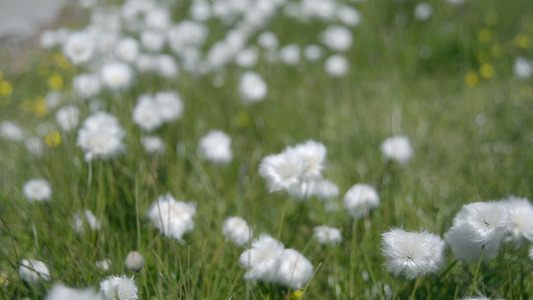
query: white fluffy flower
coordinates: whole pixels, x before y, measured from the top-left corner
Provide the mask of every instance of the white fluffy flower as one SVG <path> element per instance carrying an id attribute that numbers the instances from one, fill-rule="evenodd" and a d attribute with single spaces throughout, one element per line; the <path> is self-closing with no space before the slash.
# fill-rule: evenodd
<path id="1" fill-rule="evenodd" d="M 73 88 L 78 96 L 84 99 L 90 98 L 96 96 L 100 92 L 101 88 L 100 79 L 98 75 L 92 74 L 80 74 L 73 77 Z"/>
<path id="2" fill-rule="evenodd" d="M 164 122 L 169 122 L 174 121 L 180 119 L 183 113 L 184 107 L 183 101 L 178 93 L 174 91 L 167 91 L 165 92 L 159 92 L 154 95 L 154 100 L 157 106 L 158 113 Z"/>
<path id="3" fill-rule="evenodd" d="M 270 192 L 273 192 L 281 190 L 286 190 L 300 183 L 305 173 L 308 169 L 306 159 L 294 151 L 285 151 L 279 154 L 270 155 L 263 158 L 259 167 L 259 175 L 265 179 L 267 183 Z"/>
<path id="4" fill-rule="evenodd" d="M 174 238 L 179 241 L 181 241 L 184 234 L 193 230 L 195 225 L 193 218 L 196 212 L 196 203 L 188 203 L 177 201 L 173 198 L 171 194 L 167 193 L 166 195 L 161 195 L 150 207 L 147 213 L 148 217 L 159 231 L 166 236 Z"/>
<path id="5" fill-rule="evenodd" d="M 349 68 L 349 63 L 347 59 L 342 55 L 338 54 L 337 54 L 330 56 L 325 62 L 325 70 L 330 76 L 335 77 L 341 77 L 345 76 L 348 72 Z"/>
<path id="6" fill-rule="evenodd" d="M 243 246 L 249 242 L 252 237 L 252 231 L 245 220 L 240 217 L 229 217 L 224 221 L 222 229 L 223 235 L 234 243 L 240 246 Z"/>
<path id="7" fill-rule="evenodd" d="M 294 44 L 290 44 L 285 46 L 280 49 L 279 54 L 279 59 L 284 63 L 287 65 L 293 66 L 297 65 L 300 61 L 300 48 L 298 45 Z"/>
<path id="8" fill-rule="evenodd" d="M 262 47 L 266 49 L 273 50 L 278 48 L 279 44 L 279 42 L 277 36 L 272 32 L 263 32 L 258 36 L 257 40 L 258 44 Z"/>
<path id="9" fill-rule="evenodd" d="M 281 252 L 279 259 L 279 265 L 273 282 L 289 287 L 294 290 L 303 288 L 311 278 L 313 274 L 313 266 L 311 262 L 299 252 L 293 249 L 286 249 Z"/>
<path id="10" fill-rule="evenodd" d="M 353 218 L 363 218 L 368 216 L 371 210 L 378 208 L 380 205 L 380 199 L 378 194 L 376 190 L 371 186 L 364 184 L 356 184 L 349 189 L 346 193 L 343 200 L 346 209 L 349 215 Z"/>
<path id="11" fill-rule="evenodd" d="M 149 132 L 154 130 L 158 128 L 163 124 L 163 120 L 160 114 L 160 109 L 159 111 L 158 106 L 153 97 L 147 95 L 141 95 L 138 100 L 137 104 L 133 111 L 133 121 L 143 129 Z"/>
<path id="12" fill-rule="evenodd" d="M 233 155 L 231 148 L 231 137 L 222 131 L 218 130 L 213 130 L 204 135 L 199 142 L 198 150 L 200 155 L 207 160 L 211 162 L 216 163 L 226 164 L 232 161 Z"/>
<path id="13" fill-rule="evenodd" d="M 191 5 L 190 8 L 190 15 L 193 20 L 202 22 L 208 20 L 211 16 L 211 7 L 208 1 L 202 0 L 194 0 Z"/>
<path id="14" fill-rule="evenodd" d="M 51 186 L 49 182 L 43 179 L 33 179 L 26 182 L 23 188 L 23 192 L 25 196 L 30 202 L 37 201 L 39 202 L 44 201 L 51 201 L 52 190 Z"/>
<path id="15" fill-rule="evenodd" d="M 137 251 L 132 251 L 128 253 L 128 254 L 125 261 L 125 266 L 130 270 L 135 271 L 137 272 L 141 270 L 145 263 L 145 260 L 141 253 Z"/>
<path id="16" fill-rule="evenodd" d="M 338 185 L 331 181 L 326 179 L 327 180 L 321 180 L 316 183 L 315 188 L 315 192 L 317 197 L 322 200 L 327 200 L 334 199 L 338 197 L 340 192 Z"/>
<path id="17" fill-rule="evenodd" d="M 97 112 L 86 119 L 83 123 L 82 127 L 78 132 L 77 146 L 81 147 L 85 154 L 85 160 L 88 161 L 97 158 L 105 160 L 117 156 L 125 151 L 125 147 L 122 143 L 122 140 L 125 135 L 125 131 L 121 127 L 116 117 L 105 112 Z"/>
<path id="18" fill-rule="evenodd" d="M 407 232 L 401 229 L 393 229 L 383 234 L 383 253 L 387 260 L 385 266 L 389 271 L 397 276 L 403 275 L 408 279 L 412 279 L 432 273 L 436 273 L 444 266 L 445 262 L 444 252 L 445 248 L 445 242 L 438 236 L 425 231 L 417 232 Z"/>
<path id="19" fill-rule="evenodd" d="M 353 39 L 351 31 L 345 27 L 340 26 L 336 25 L 331 25 L 323 32 L 321 34 L 319 38 L 322 43 L 332 51 L 345 51 L 349 49 L 352 45 Z"/>
<path id="20" fill-rule="evenodd" d="M 387 139 L 381 144 L 380 149 L 384 156 L 388 159 L 396 161 L 401 164 L 405 164 L 411 159 L 413 155 L 413 150 L 409 138 L 405 136 L 394 136 Z"/>
<path id="21" fill-rule="evenodd" d="M 45 145 L 43 141 L 38 137 L 29 137 L 25 142 L 25 145 L 27 150 L 34 155 L 38 156 L 42 156 L 45 148 Z"/>
<path id="22" fill-rule="evenodd" d="M 495 258 L 497 256 L 502 240 L 512 225 L 509 212 L 497 203 L 492 202 L 490 203 L 478 202 L 473 204 L 464 205 L 454 218 L 453 225 L 444 236 L 446 240 L 457 259 L 464 261 L 468 263 L 478 261 L 481 255 L 483 248 L 483 261 Z"/>
<path id="23" fill-rule="evenodd" d="M 345 5 L 339 5 L 337 11 L 337 16 L 339 20 L 343 23 L 348 26 L 354 27 L 360 24 L 362 19 L 361 15 L 358 10 L 349 6 Z"/>
<path id="24" fill-rule="evenodd" d="M 157 31 L 151 30 L 144 30 L 141 34 L 140 39 L 142 47 L 148 51 L 159 52 L 162 50 L 165 45 L 166 40 L 166 36 L 162 33 Z"/>
<path id="25" fill-rule="evenodd" d="M 200 48 L 205 43 L 209 30 L 203 23 L 192 21 L 187 20 L 179 22 L 179 24 L 173 27 L 168 30 L 168 40 L 171 48 L 175 53 L 179 53 L 188 48 Z"/>
<path id="26" fill-rule="evenodd" d="M 142 137 L 141 138 L 141 143 L 148 154 L 163 154 L 165 150 L 166 145 L 162 138 L 157 136 L 144 136 Z"/>
<path id="27" fill-rule="evenodd" d="M 108 259 L 103 259 L 105 260 L 96 261 L 95 264 L 97 268 L 107 272 L 112 264 L 112 262 Z"/>
<path id="28" fill-rule="evenodd" d="M 75 65 L 83 64 L 89 61 L 92 57 L 94 53 L 95 47 L 95 43 L 93 37 L 89 33 L 85 32 L 74 32 L 69 35 L 67 39 L 63 45 L 63 52 L 68 59 Z"/>
<path id="29" fill-rule="evenodd" d="M 518 77 L 522 79 L 530 78 L 533 74 L 533 63 L 531 60 L 521 57 L 519 57 L 515 60 L 513 68 L 514 74 Z"/>
<path id="30" fill-rule="evenodd" d="M 60 284 L 55 284 L 52 288 L 48 293 L 45 300 L 68 300 L 72 299 L 81 300 L 104 300 L 103 295 L 91 289 L 80 289 L 70 288 Z"/>
<path id="31" fill-rule="evenodd" d="M 126 300 L 137 300 L 138 298 L 137 294 L 138 290 L 133 278 L 128 278 L 124 275 L 120 276 L 110 276 L 100 283 L 100 289 L 104 295 L 107 299 Z"/>
<path id="32" fill-rule="evenodd" d="M 533 204 L 526 198 L 520 198 L 511 196 L 506 199 L 499 202 L 503 207 L 504 209 L 508 211 L 510 215 L 511 226 L 510 235 L 505 240 L 514 242 L 517 247 L 520 247 L 525 240 L 533 243 Z"/>
<path id="33" fill-rule="evenodd" d="M 249 47 L 240 51 L 235 57 L 235 61 L 237 65 L 243 68 L 250 68 L 256 65 L 256 64 L 258 60 L 259 54 L 257 49 L 253 47 Z"/>
<path id="34" fill-rule="evenodd" d="M 313 229 L 314 233 L 314 237 L 317 239 L 320 244 L 329 244 L 334 246 L 341 243 L 342 241 L 342 237 L 341 233 L 338 229 L 323 225 L 322 226 L 318 226 Z"/>
<path id="35" fill-rule="evenodd" d="M 254 72 L 246 71 L 241 77 L 239 85 L 239 92 L 242 98 L 245 103 L 253 103 L 258 102 L 264 99 L 267 93 L 268 87 L 264 80 L 262 79 L 260 75 Z"/>
<path id="36" fill-rule="evenodd" d="M 115 47 L 114 52 L 116 57 L 122 61 L 129 63 L 134 62 L 137 58 L 139 54 L 139 43 L 135 38 L 127 37 L 120 40 Z"/>
<path id="37" fill-rule="evenodd" d="M 24 259 L 20 262 L 19 269 L 19 275 L 22 280 L 32 284 L 36 283 L 41 280 L 50 281 L 50 274 L 48 269 L 46 265 L 41 261 L 33 259 Z"/>
<path id="38" fill-rule="evenodd" d="M 107 64 L 103 66 L 100 72 L 101 82 L 109 89 L 113 91 L 125 90 L 125 89 L 129 88 L 132 83 L 134 76 L 133 72 L 127 64 L 119 62 L 113 62 Z"/>
<path id="39" fill-rule="evenodd" d="M 77 127 L 79 123 L 79 108 L 73 105 L 69 105 L 71 106 L 66 106 L 62 108 L 57 111 L 55 117 L 56 121 L 63 131 L 69 132 Z"/>
<path id="40" fill-rule="evenodd" d="M 255 281 L 264 281 L 271 282 L 275 277 L 280 262 L 279 259 L 284 249 L 284 245 L 270 236 L 263 233 L 260 237 L 252 242 L 252 248 L 244 251 L 239 258 L 239 262 L 240 266 L 247 269 L 247 271 L 244 276 L 245 279 Z"/>
<path id="41" fill-rule="evenodd" d="M 160 76 L 166 78 L 174 78 L 179 74 L 179 70 L 176 61 L 172 56 L 164 54 L 160 55 L 158 55 L 154 57 L 154 71 Z"/>
<path id="42" fill-rule="evenodd" d="M 14 141 L 20 141 L 24 139 L 25 135 L 23 130 L 19 126 L 14 123 L 10 121 L 3 121 L 0 125 L 0 136 L 6 139 Z"/>
<path id="43" fill-rule="evenodd" d="M 317 180 L 322 178 L 322 171 L 327 167 L 325 166 L 327 155 L 327 150 L 325 146 L 321 143 L 313 140 L 308 140 L 308 141 L 286 149 L 285 152 L 293 152 L 300 156 L 305 160 L 306 164 L 306 169 L 303 175 L 303 180 Z"/>
<path id="44" fill-rule="evenodd" d="M 304 56 L 307 60 L 312 61 L 316 61 L 320 59 L 321 59 L 324 54 L 324 52 L 322 48 L 320 46 L 316 45 L 312 44 L 314 45 L 308 45 L 304 50 Z"/>
<path id="45" fill-rule="evenodd" d="M 417 20 L 422 21 L 426 20 L 430 18 L 433 12 L 431 5 L 425 2 L 422 2 L 417 4 L 414 11 L 414 15 Z"/>
<path id="46" fill-rule="evenodd" d="M 101 221 L 89 210 L 85 210 L 84 213 L 85 219 L 87 222 L 91 230 L 100 230 L 101 226 Z M 84 222 L 82 217 L 81 214 L 77 213 L 74 216 L 74 229 L 77 233 L 81 233 L 85 231 L 83 226 Z"/>

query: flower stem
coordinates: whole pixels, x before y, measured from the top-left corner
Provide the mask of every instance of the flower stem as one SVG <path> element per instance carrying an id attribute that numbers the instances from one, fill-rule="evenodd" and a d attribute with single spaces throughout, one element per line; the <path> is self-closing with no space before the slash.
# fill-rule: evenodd
<path id="1" fill-rule="evenodd" d="M 411 294 L 409 299 L 412 300 L 416 299 L 416 291 L 420 282 L 420 277 L 417 277 L 417 278 L 414 285 L 413 290 Z"/>
<path id="2" fill-rule="evenodd" d="M 476 272 L 474 276 L 474 281 L 473 279 L 472 287 L 470 291 L 469 297 L 472 297 L 473 294 L 475 289 L 478 276 L 479 272 L 479 271 L 483 257 L 485 245 L 483 245 L 482 248 L 480 256 L 476 270 Z"/>

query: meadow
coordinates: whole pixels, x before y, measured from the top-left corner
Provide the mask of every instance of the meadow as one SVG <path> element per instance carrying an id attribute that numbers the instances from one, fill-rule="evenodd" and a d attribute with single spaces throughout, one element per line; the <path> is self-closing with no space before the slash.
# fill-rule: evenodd
<path id="1" fill-rule="evenodd" d="M 135 279 L 136 296 L 121 296 L 117 289 L 104 296 L 110 299 L 466 299 L 533 299 L 533 191 L 533 6 L 530 1 L 462 0 L 392 1 L 279 0 L 245 1 L 214 0 L 174 1 L 129 0 L 125 1 L 79 1 L 87 7 L 68 8 L 64 12 L 77 11 L 24 46 L 28 54 L 15 62 L 13 46 L 0 47 L 0 296 L 5 299 L 69 299 L 47 294 L 57 283 L 72 288 L 101 290 L 101 282 L 113 275 Z M 508 220 L 505 232 L 471 251 L 482 251 L 473 262 L 458 258 L 451 248 L 448 233 L 458 212 L 468 204 L 503 200 L 513 196 L 524 200 L 522 223 L 518 224 L 511 211 L 498 207 Z M 445 240 L 442 267 L 410 276 L 387 267 L 383 234 L 397 227 L 412 233 L 426 230 Z M 304 265 L 301 284 L 267 273 L 252 273 L 256 266 L 242 258 L 258 247 L 262 233 L 303 255 L 312 265 L 311 271 Z M 320 161 L 303 161 L 304 172 L 317 164 L 314 175 L 294 174 L 293 164 L 271 169 L 267 158 L 286 153 L 311 139 L 327 149 Z M 356 184 L 367 184 L 379 194 L 378 203 L 358 203 L 348 208 L 347 191 Z M 393 136 L 406 137 L 412 152 L 401 158 L 383 149 L 383 142 Z M 185 226 L 167 219 L 161 212 L 166 194 L 187 205 L 184 211 L 172 207 L 167 214 L 184 220 Z M 231 227 L 223 232 L 228 217 L 239 216 L 249 225 L 236 245 Z M 337 229 L 341 236 L 323 241 L 317 238 L 315 227 L 324 225 Z M 36 266 L 24 267 L 23 259 L 42 260 L 49 273 L 35 277 Z M 179 95 L 161 110 L 154 106 L 160 91 Z M 52 193 L 46 196 L 47 184 L 28 194 L 24 187 L 31 179 L 45 179 Z M 139 271 L 125 260 L 130 251 L 138 251 L 145 259 Z M 130 70 L 108 76 L 104 68 L 118 62 Z M 101 112 L 108 114 L 102 126 L 85 121 Z M 92 75 L 96 83 L 74 83 L 81 73 Z M 324 191 L 309 191 L 326 178 L 331 185 Z M 493 257 L 488 258 L 488 242 L 497 244 Z M 105 299 L 101 294 L 91 294 L 80 299 Z M 68 40 L 77 32 L 79 38 L 70 49 Z M 212 140 L 203 139 L 214 129 L 219 134 Z M 130 46 L 118 47 L 127 36 Z M 158 48 L 157 34 L 164 40 Z M 143 39 L 145 31 L 154 34 Z"/>

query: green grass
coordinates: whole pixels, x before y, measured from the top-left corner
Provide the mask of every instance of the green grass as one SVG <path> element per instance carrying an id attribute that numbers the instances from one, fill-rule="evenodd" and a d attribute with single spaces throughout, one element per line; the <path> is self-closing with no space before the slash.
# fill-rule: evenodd
<path id="1" fill-rule="evenodd" d="M 77 131 L 61 135 L 61 144 L 47 148 L 41 159 L 26 152 L 23 143 L 0 141 L 0 272 L 10 281 L 0 288 L 2 298 L 42 298 L 55 281 L 74 287 L 97 286 L 108 274 L 134 275 L 142 299 L 289 299 L 291 291 L 271 284 L 245 282 L 237 259 L 244 249 L 225 241 L 220 228 L 227 215 L 244 216 L 257 236 L 262 232 L 276 237 L 288 247 L 302 252 L 313 264 L 317 271 L 304 292 L 304 299 L 381 299 L 390 286 L 394 299 L 406 299 L 413 294 L 415 299 L 459 299 L 470 294 L 477 266 L 456 262 L 452 252 L 447 249 L 448 269 L 436 275 L 421 278 L 414 293 L 415 282 L 391 276 L 384 268 L 380 247 L 382 233 L 398 225 L 411 232 L 424 228 L 442 236 L 449 228 L 454 215 L 466 203 L 495 200 L 512 195 L 531 198 L 533 177 L 533 88 L 530 80 L 514 79 L 511 66 L 518 55 L 533 57 L 532 48 L 519 48 L 514 41 L 518 35 L 533 36 L 533 7 L 526 1 L 482 0 L 456 7 L 441 1 L 431 1 L 435 15 L 425 23 L 412 19 L 412 2 L 368 1 L 356 5 L 365 20 L 354 30 L 354 47 L 346 54 L 352 63 L 349 75 L 341 79 L 331 79 L 324 73 L 322 64 L 303 63 L 296 69 L 261 62 L 256 69 L 269 85 L 268 98 L 252 106 L 243 106 L 236 89 L 241 70 L 230 66 L 226 74 L 226 87 L 213 88 L 211 76 L 196 78 L 182 72 L 177 80 L 162 80 L 143 75 L 138 77 L 136 86 L 120 95 L 102 94 L 106 110 L 116 115 L 127 132 L 127 153 L 112 161 L 84 163 L 82 151 L 76 145 Z M 270 194 L 257 172 L 261 158 L 311 138 L 324 143 L 328 150 L 328 168 L 323 175 L 340 185 L 339 211 L 329 213 L 316 198 L 300 204 L 281 192 Z M 57 73 L 65 80 L 64 93 L 70 93 L 70 78 L 77 70 L 62 68 L 55 60 L 57 53 L 44 52 L 29 56 L 24 72 L 13 72 L 6 64 L 3 78 L 13 83 L 13 93 L 0 99 L 0 120 L 15 120 L 31 134 L 38 124 L 54 122 L 53 111 L 37 118 L 28 107 L 49 90 L 47 79 Z M 533 295 L 533 266 L 525 247 L 517 250 L 506 244 L 497 259 L 481 264 L 474 293 L 492 298 L 527 299 Z M 140 145 L 141 130 L 131 120 L 131 113 L 139 94 L 168 89 L 178 89 L 186 105 L 183 118 L 156 131 L 167 143 L 166 153 L 159 158 L 146 155 Z M 198 202 L 194 231 L 185 235 L 183 244 L 160 235 L 144 214 L 159 194 L 170 192 L 177 200 Z M 367 224 L 350 219 L 342 207 L 342 196 L 354 183 L 367 183 L 378 187 L 382 206 L 371 214 Z M 197 141 L 211 129 L 221 129 L 231 135 L 234 159 L 228 166 L 214 166 L 197 157 Z M 316 35 L 327 26 L 320 23 L 303 24 L 278 17 L 269 28 L 279 34 L 282 44 L 316 42 Z M 395 134 L 407 135 L 412 141 L 415 157 L 405 167 L 385 162 L 378 148 L 384 139 Z M 32 287 L 18 279 L 18 263 L 25 258 L 38 258 L 48 265 L 53 281 Z M 29 203 L 22 194 L 22 185 L 31 178 L 49 179 L 54 191 L 51 203 Z M 72 228 L 73 214 L 87 208 L 104 218 L 101 231 L 76 234 Z M 341 229 L 344 240 L 339 247 L 324 247 L 311 237 L 313 227 L 325 224 Z M 138 250 L 146 257 L 146 265 L 138 274 L 126 271 L 123 261 L 129 251 Z M 465 83 L 466 73 L 478 70 L 486 62 L 496 69 L 492 78 L 481 78 L 473 87 Z M 108 273 L 97 269 L 94 262 L 108 257 L 114 263 Z M 495 37 L 489 44 L 478 41 L 479 31 L 488 28 Z M 421 46 L 430 47 L 432 55 L 427 61 L 417 55 Z M 497 44 L 502 54 L 479 60 Z M 88 108 L 80 104 L 82 120 L 90 114 Z M 480 126 L 475 121 L 480 114 L 486 116 L 486 124 Z M 184 146 L 184 153 L 176 153 L 177 142 Z"/>

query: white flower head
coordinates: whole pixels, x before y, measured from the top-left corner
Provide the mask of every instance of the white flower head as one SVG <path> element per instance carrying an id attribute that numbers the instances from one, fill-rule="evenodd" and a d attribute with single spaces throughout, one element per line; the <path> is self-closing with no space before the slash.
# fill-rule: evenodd
<path id="1" fill-rule="evenodd" d="M 72 81 L 74 90 L 80 98 L 87 99 L 93 97 L 100 93 L 101 88 L 100 77 L 96 74 L 80 74 L 73 77 Z"/>
<path id="2" fill-rule="evenodd" d="M 279 44 L 279 42 L 277 37 L 273 32 L 265 31 L 267 32 L 263 32 L 258 36 L 257 41 L 260 46 L 265 49 L 273 50 L 278 48 Z"/>
<path id="3" fill-rule="evenodd" d="M 161 137 L 157 136 L 145 136 L 141 137 L 141 143 L 148 154 L 159 155 L 164 153 L 165 152 L 165 148 L 166 146 L 164 141 Z"/>
<path id="4" fill-rule="evenodd" d="M 308 45 L 304 50 L 304 57 L 308 60 L 313 62 L 318 60 L 321 59 L 324 54 L 324 52 L 322 48 L 320 46 L 316 45 L 312 44 L 314 45 Z"/>
<path id="5" fill-rule="evenodd" d="M 342 77 L 346 75 L 348 73 L 349 69 L 349 63 L 347 59 L 342 55 L 338 54 L 337 54 L 330 56 L 325 62 L 325 71 L 332 77 Z"/>
<path id="6" fill-rule="evenodd" d="M 110 276 L 100 283 L 100 289 L 104 295 L 107 299 L 126 300 L 137 300 L 138 298 L 137 294 L 138 290 L 133 278 L 127 278 L 125 274 L 121 276 Z"/>
<path id="7" fill-rule="evenodd" d="M 533 204 L 526 198 L 520 198 L 512 196 L 499 202 L 503 206 L 504 210 L 508 211 L 510 215 L 511 226 L 510 235 L 505 240 L 514 242 L 517 247 L 520 247 L 525 239 L 531 243 L 533 242 Z"/>
<path id="8" fill-rule="evenodd" d="M 376 190 L 371 186 L 364 184 L 356 184 L 349 189 L 346 193 L 343 200 L 346 209 L 349 215 L 353 218 L 364 218 L 368 216 L 371 210 L 378 208 L 380 205 L 380 199 L 378 194 Z"/>
<path id="9" fill-rule="evenodd" d="M 70 288 L 60 284 L 55 284 L 52 288 L 48 293 L 45 300 L 64 300 L 68 299 L 85 300 L 104 300 L 103 295 L 97 292 L 92 289 L 80 289 Z"/>
<path id="10" fill-rule="evenodd" d="M 135 107 L 133 111 L 133 121 L 143 129 L 149 132 L 154 130 L 158 128 L 163 124 L 163 120 L 160 113 L 159 107 L 152 96 L 144 94 L 140 96 Z"/>
<path id="11" fill-rule="evenodd" d="M 405 164 L 411 159 L 413 155 L 413 150 L 409 138 L 405 136 L 394 136 L 387 139 L 381 144 L 380 149 L 384 156 L 388 159 L 396 161 L 401 164 Z"/>
<path id="12" fill-rule="evenodd" d="M 313 140 L 308 140 L 308 141 L 286 149 L 285 152 L 293 152 L 297 155 L 301 156 L 305 160 L 306 164 L 306 169 L 303 175 L 303 180 L 318 180 L 322 178 L 322 171 L 326 168 L 327 150 L 325 146 L 321 143 Z"/>
<path id="13" fill-rule="evenodd" d="M 258 50 L 254 47 L 250 47 L 242 50 L 236 55 L 235 60 L 236 64 L 240 67 L 245 68 L 250 68 L 256 65 L 256 64 L 258 60 L 259 54 Z"/>
<path id="14" fill-rule="evenodd" d="M 42 156 L 45 149 L 45 145 L 43 141 L 38 137 L 33 136 L 35 137 L 30 137 L 26 140 L 25 145 L 27 150 L 34 155 L 38 156 Z"/>
<path id="15" fill-rule="evenodd" d="M 348 28 L 336 25 L 330 25 L 319 37 L 320 41 L 328 48 L 333 51 L 346 51 L 352 46 L 353 38 L 351 31 Z"/>
<path id="16" fill-rule="evenodd" d="M 131 68 L 127 64 L 120 62 L 113 62 L 107 64 L 103 66 L 100 72 L 101 82 L 109 89 L 113 91 L 117 91 L 124 90 L 130 87 L 132 83 L 134 78 L 134 74 Z"/>
<path id="17" fill-rule="evenodd" d="M 179 71 L 178 66 L 175 59 L 172 56 L 164 54 L 162 54 L 154 57 L 154 69 L 157 74 L 162 77 L 167 78 L 174 78 L 179 75 Z"/>
<path id="18" fill-rule="evenodd" d="M 304 175 L 308 169 L 306 159 L 294 151 L 284 151 L 284 152 L 267 156 L 263 158 L 259 167 L 259 175 L 265 179 L 267 183 L 270 192 L 273 192 L 281 190 L 287 190 L 293 186 L 300 184 Z"/>
<path id="19" fill-rule="evenodd" d="M 142 254 L 137 251 L 132 251 L 128 253 L 128 254 L 125 261 L 125 266 L 130 270 L 135 271 L 137 272 L 141 270 L 145 263 L 145 260 Z"/>
<path id="20" fill-rule="evenodd" d="M 157 106 L 158 112 L 161 118 L 165 122 L 169 122 L 177 120 L 181 118 L 184 109 L 184 105 L 178 92 L 174 91 L 166 91 L 164 92 L 159 92 L 154 95 L 154 99 Z"/>
<path id="21" fill-rule="evenodd" d="M 337 14 L 338 19 L 347 26 L 354 27 L 360 24 L 362 20 L 361 13 L 360 15 L 359 11 L 352 7 L 345 5 L 338 5 Z"/>
<path id="22" fill-rule="evenodd" d="M 411 279 L 440 271 L 445 264 L 444 249 L 445 251 L 445 242 L 438 236 L 425 231 L 417 232 L 407 232 L 401 229 L 393 229 L 383 234 L 383 253 L 387 261 L 385 265 L 390 272 L 397 276 L 404 275 L 407 279 Z"/>
<path id="23" fill-rule="evenodd" d="M 108 159 L 113 158 L 122 153 L 125 152 L 125 147 L 122 142 L 125 132 L 121 127 L 116 117 L 106 112 L 97 112 L 86 119 L 83 123 L 82 127 L 78 132 L 77 146 L 81 147 L 85 154 L 85 160 L 88 162 L 96 158 L 105 160 Z"/>
<path id="24" fill-rule="evenodd" d="M 69 35 L 67 39 L 63 45 L 63 52 L 66 57 L 75 65 L 79 65 L 88 62 L 93 56 L 95 48 L 95 43 L 94 39 L 90 33 L 84 32 L 74 32 Z"/>
<path id="25" fill-rule="evenodd" d="M 96 261 L 95 264 L 97 268 L 102 270 L 104 271 L 108 271 L 112 264 L 111 260 L 107 259 L 103 259 L 105 260 Z"/>
<path id="26" fill-rule="evenodd" d="M 497 256 L 502 240 L 511 227 L 511 219 L 508 211 L 499 204 L 494 202 L 489 203 L 481 202 L 466 205 L 458 212 L 453 221 L 453 225 L 444 236 L 446 241 L 457 258 L 468 263 L 478 261 L 483 250 L 483 261 L 495 258 Z"/>
<path id="27" fill-rule="evenodd" d="M 322 200 L 327 200 L 334 199 L 338 197 L 340 192 L 338 185 L 333 182 L 330 180 L 325 179 L 318 181 L 315 185 L 315 192 L 317 197 Z"/>
<path id="28" fill-rule="evenodd" d="M 240 246 L 244 246 L 249 242 L 252 237 L 252 231 L 245 220 L 240 217 L 228 217 L 223 224 L 222 231 L 224 236 L 234 243 Z"/>
<path id="29" fill-rule="evenodd" d="M 23 192 L 26 198 L 31 202 L 35 201 L 39 202 L 50 201 L 51 199 L 52 191 L 51 184 L 47 181 L 43 179 L 33 179 L 26 182 L 23 188 Z"/>
<path id="30" fill-rule="evenodd" d="M 318 226 L 313 229 L 314 233 L 314 237 L 317 239 L 320 244 L 329 244 L 333 246 L 337 246 L 336 245 L 341 243 L 342 241 L 342 237 L 341 233 L 338 229 L 323 225 L 322 226 Z"/>
<path id="31" fill-rule="evenodd" d="M 0 136 L 3 138 L 14 141 L 20 141 L 24 139 L 25 137 L 24 131 L 21 127 L 10 121 L 3 121 L 0 125 Z"/>
<path id="32" fill-rule="evenodd" d="M 518 78 L 525 79 L 530 78 L 533 74 L 533 61 L 530 60 L 522 57 L 519 57 L 515 60 L 513 68 L 514 73 Z"/>
<path id="33" fill-rule="evenodd" d="M 294 290 L 303 288 L 312 277 L 313 273 L 313 266 L 311 262 L 299 252 L 293 249 L 286 249 L 281 252 L 279 259 L 279 265 L 275 277 L 273 281 L 281 285 L 289 287 Z"/>
<path id="34" fill-rule="evenodd" d="M 246 103 L 255 103 L 260 101 L 264 99 L 267 93 L 268 89 L 267 85 L 260 75 L 256 73 L 251 71 L 246 71 L 241 77 L 238 89 L 242 99 Z"/>
<path id="35" fill-rule="evenodd" d="M 101 220 L 100 220 L 89 210 L 85 210 L 84 213 L 85 219 L 90 229 L 98 231 L 101 227 Z M 82 217 L 81 214 L 77 213 L 74 216 L 74 222 L 73 226 L 75 231 L 78 233 L 82 233 L 84 232 L 84 228 L 83 226 L 84 222 Z"/>
<path id="36" fill-rule="evenodd" d="M 196 213 L 196 203 L 187 203 L 175 200 L 169 192 L 168 194 L 159 196 L 158 200 L 153 203 L 148 210 L 147 215 L 157 229 L 164 235 L 175 239 L 181 241 L 184 234 L 193 230 L 195 225 L 193 218 Z"/>
<path id="37" fill-rule="evenodd" d="M 239 258 L 239 262 L 240 266 L 247 269 L 247 271 L 244 276 L 246 280 L 271 282 L 275 277 L 280 262 L 279 259 L 284 249 L 284 245 L 270 236 L 263 233 L 260 237 L 252 242 L 252 248 L 244 251 Z"/>
<path id="38" fill-rule="evenodd" d="M 280 49 L 279 53 L 279 57 L 280 61 L 290 66 L 295 66 L 299 64 L 300 60 L 300 47 L 296 44 L 291 44 L 285 46 Z"/>
<path id="39" fill-rule="evenodd" d="M 422 2 L 417 4 L 414 11 L 414 15 L 417 20 L 422 21 L 426 20 L 430 18 L 433 12 L 431 5 L 425 2 Z"/>
<path id="40" fill-rule="evenodd" d="M 120 60 L 129 63 L 135 62 L 140 52 L 139 48 L 139 44 L 137 40 L 133 38 L 129 37 L 125 37 L 119 41 L 115 47 L 114 52 L 116 57 Z"/>
<path id="41" fill-rule="evenodd" d="M 20 262 L 19 269 L 19 275 L 22 280 L 27 282 L 31 284 L 35 284 L 41 280 L 50 281 L 51 279 L 49 271 L 46 265 L 41 261 L 33 259 L 24 259 Z"/>
<path id="42" fill-rule="evenodd" d="M 200 139 L 198 147 L 199 154 L 205 159 L 211 162 L 215 163 L 226 164 L 230 162 L 233 158 L 233 154 L 231 148 L 231 137 L 222 131 L 218 130 L 212 130 Z"/>
<path id="43" fill-rule="evenodd" d="M 78 107 L 73 105 L 69 105 L 62 108 L 57 111 L 55 117 L 56 121 L 61 129 L 66 132 L 70 132 L 78 126 L 79 122 L 79 111 Z"/>
<path id="44" fill-rule="evenodd" d="M 143 48 L 149 51 L 155 52 L 159 52 L 164 49 L 162 48 L 164 47 L 166 42 L 166 35 L 158 31 L 150 30 L 145 30 L 141 32 L 140 38 L 141 44 Z"/>
<path id="45" fill-rule="evenodd" d="M 191 5 L 190 8 L 190 15 L 193 20 L 203 22 L 207 20 L 211 17 L 211 7 L 208 1 L 202 0 L 194 0 Z"/>

